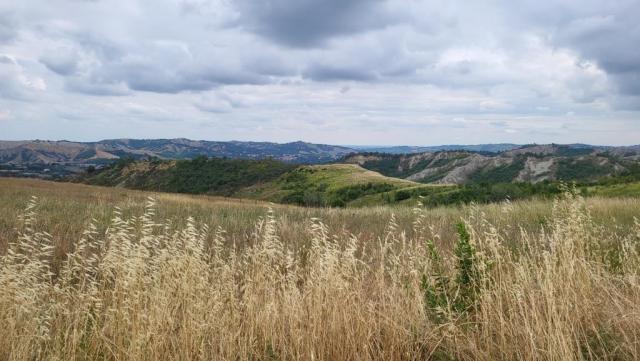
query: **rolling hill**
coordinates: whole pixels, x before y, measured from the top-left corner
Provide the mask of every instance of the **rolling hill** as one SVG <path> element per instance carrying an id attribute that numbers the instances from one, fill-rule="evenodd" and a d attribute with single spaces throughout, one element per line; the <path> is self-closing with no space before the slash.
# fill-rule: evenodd
<path id="1" fill-rule="evenodd" d="M 419 183 L 385 176 L 373 171 L 367 170 L 357 165 L 349 164 L 332 164 L 328 165 L 318 165 L 302 166 L 284 174 L 274 181 L 245 189 L 236 195 L 241 197 L 272 200 L 277 202 L 310 206 L 337 206 L 341 207 L 350 205 L 365 196 L 380 195 L 393 191 L 421 186 Z"/>
<path id="2" fill-rule="evenodd" d="M 117 139 L 94 142 L 46 141 L 39 140 L 29 141 L 0 141 L 0 164 L 20 165 L 37 164 L 69 163 L 76 164 L 99 164 L 111 162 L 115 159 L 128 158 L 141 159 L 151 157 L 163 159 L 184 159 L 193 158 L 199 155 L 247 159 L 259 159 L 272 158 L 291 163 L 321 163 L 335 160 L 355 150 L 346 147 L 300 142 L 285 143 L 257 142 L 246 142 L 234 141 L 226 142 L 180 139 Z"/>
<path id="3" fill-rule="evenodd" d="M 121 160 L 109 166 L 76 176 L 73 181 L 89 184 L 142 190 L 233 197 L 313 207 L 356 207 L 395 204 L 414 206 L 419 202 L 428 207 L 464 204 L 472 202 L 483 203 L 539 197 L 550 197 L 562 192 L 563 186 L 560 182 L 502 182 L 458 184 L 425 184 L 405 179 L 386 176 L 353 164 L 295 165 L 271 159 L 263 160 L 254 160 L 219 158 L 209 158 L 201 156 L 190 160 Z M 589 187 L 581 187 L 583 195 L 613 193 L 629 195 L 638 187 L 633 177 L 617 177 L 609 179 L 610 184 L 600 182 Z"/>
<path id="4" fill-rule="evenodd" d="M 272 159 L 258 160 L 211 158 L 201 156 L 190 160 L 166 160 L 120 161 L 108 167 L 83 174 L 75 178 L 75 181 L 94 185 L 111 186 L 143 190 L 183 193 L 217 195 L 270 201 L 280 203 L 310 206 L 347 206 L 365 196 L 378 195 L 375 203 L 383 203 L 382 194 L 407 189 L 430 187 L 412 181 L 388 177 L 353 164 L 337 164 L 297 166 Z"/>
<path id="5" fill-rule="evenodd" d="M 430 206 L 475 202 L 484 203 L 503 200 L 555 195 L 561 190 L 558 181 L 579 183 L 587 191 L 628 193 L 637 188 L 619 184 L 640 181 L 640 147 L 598 147 L 581 144 L 561 145 L 530 145 L 494 153 L 485 151 L 447 150 L 409 154 L 377 153 L 373 152 L 353 153 L 350 148 L 297 142 L 284 144 L 239 142 L 207 142 L 182 139 L 166 140 L 135 140 L 125 139 L 86 143 L 37 141 L 31 142 L 0 142 L 0 174 L 16 171 L 2 167 L 17 167 L 21 175 L 57 174 L 59 179 L 70 179 L 89 184 L 168 192 L 217 195 L 308 206 L 361 206 L 385 204 L 415 204 L 419 201 Z M 335 163 L 312 164 L 331 160 Z M 211 152 L 223 157 L 210 157 Z M 618 184 L 615 191 L 609 186 Z"/>
<path id="6" fill-rule="evenodd" d="M 360 165 L 364 168 L 375 171 L 387 176 L 400 178 L 422 183 L 453 184 L 521 182 L 537 183 L 546 180 L 593 182 L 609 176 L 617 176 L 637 172 L 640 158 L 640 153 L 637 147 L 599 147 L 551 144 L 527 146 L 498 153 L 484 153 L 465 151 L 445 151 L 410 154 L 362 153 L 347 155 L 341 162 Z"/>
<path id="7" fill-rule="evenodd" d="M 620 147 L 593 146 L 582 144 L 556 145 L 536 145 L 520 146 L 512 144 L 449 145 L 426 147 L 352 147 L 368 151 L 359 153 L 351 147 L 295 142 L 282 144 L 265 142 L 224 142 L 181 139 L 116 139 L 93 142 L 47 141 L 0 141 L 0 175 L 29 176 L 53 179 L 59 179 L 82 172 L 88 168 L 99 168 L 122 159 L 156 159 L 170 160 L 191 159 L 199 156 L 257 160 L 269 158 L 291 164 L 310 164 L 339 163 L 357 164 L 367 169 L 379 172 L 384 175 L 422 183 L 461 184 L 484 182 L 538 182 L 543 180 L 592 181 L 610 175 L 622 174 L 639 160 L 640 146 Z"/>

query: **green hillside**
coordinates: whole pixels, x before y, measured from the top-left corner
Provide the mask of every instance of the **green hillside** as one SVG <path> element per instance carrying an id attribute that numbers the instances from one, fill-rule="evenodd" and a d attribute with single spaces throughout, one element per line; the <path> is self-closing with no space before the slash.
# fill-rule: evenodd
<path id="1" fill-rule="evenodd" d="M 217 158 L 208 158 L 200 155 L 192 160 L 165 161 L 161 160 L 151 160 L 141 161 L 123 160 L 101 170 L 85 174 L 76 180 L 92 185 L 115 186 L 133 189 L 148 190 L 168 192 L 230 196 L 246 187 L 271 181 L 296 167 L 276 160 L 252 160 Z"/>
<path id="2" fill-rule="evenodd" d="M 522 163 L 518 161 L 522 157 L 515 157 L 515 161 L 474 173 L 470 178 L 472 182 L 461 184 L 424 184 L 405 179 L 385 176 L 355 164 L 338 164 L 295 166 L 276 160 L 250 160 L 198 157 L 192 160 L 148 160 L 144 161 L 122 160 L 102 169 L 89 172 L 74 180 L 93 185 L 113 186 L 133 189 L 180 193 L 213 195 L 260 200 L 311 207 L 356 207 L 395 204 L 414 206 L 419 202 L 428 207 L 474 203 L 485 203 L 532 198 L 548 198 L 559 194 L 564 187 L 560 181 L 543 180 L 538 182 L 512 181 L 515 171 Z M 636 171 L 627 170 L 623 176 L 606 176 L 597 183 L 591 182 L 580 160 L 564 163 L 563 178 L 570 182 L 574 182 L 583 195 L 620 196 L 640 196 L 640 189 Z M 589 174 L 599 174 L 593 168 Z M 448 159 L 442 159 L 440 163 L 448 163 Z"/>
<path id="3" fill-rule="evenodd" d="M 310 206 L 345 206 L 354 203 L 361 198 L 373 195 L 378 195 L 388 192 L 418 186 L 415 182 L 383 176 L 376 172 L 370 171 L 354 164 L 332 164 L 330 165 L 302 166 L 284 174 L 274 181 L 266 184 L 248 188 L 237 194 L 243 197 L 271 200 L 282 203 Z"/>
<path id="4" fill-rule="evenodd" d="M 198 157 L 192 160 L 165 161 L 159 160 L 133 161 L 120 161 L 106 168 L 90 172 L 76 179 L 76 181 L 94 185 L 115 186 L 134 189 L 182 193 L 220 195 L 265 200 L 280 203 L 308 206 L 325 206 L 344 207 L 362 197 L 420 185 L 411 181 L 387 177 L 353 164 L 339 164 L 308 166 L 296 166 L 275 160 L 250 160 Z"/>

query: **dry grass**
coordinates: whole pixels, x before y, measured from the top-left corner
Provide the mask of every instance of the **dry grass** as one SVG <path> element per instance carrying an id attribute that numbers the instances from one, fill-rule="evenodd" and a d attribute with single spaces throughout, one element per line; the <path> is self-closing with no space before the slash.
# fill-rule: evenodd
<path id="1" fill-rule="evenodd" d="M 3 224 L 0 237 L 10 242 L 0 264 L 0 360 L 548 360 L 636 360 L 640 354 L 640 223 L 632 221 L 640 209 L 636 200 L 581 199 L 570 194 L 552 204 L 537 201 L 477 207 L 434 209 L 379 208 L 359 210 L 315 210 L 287 207 L 266 210 L 264 204 L 198 197 L 157 195 L 158 207 L 145 193 L 39 182 L 2 181 L 2 211 L 16 229 Z M 59 222 L 73 225 L 47 234 Z M 61 246 L 68 247 L 67 255 L 55 256 Z M 456 234 L 454 224 L 463 219 Z M 30 202 L 28 194 L 40 195 Z M 113 204 L 122 206 L 113 213 Z"/>

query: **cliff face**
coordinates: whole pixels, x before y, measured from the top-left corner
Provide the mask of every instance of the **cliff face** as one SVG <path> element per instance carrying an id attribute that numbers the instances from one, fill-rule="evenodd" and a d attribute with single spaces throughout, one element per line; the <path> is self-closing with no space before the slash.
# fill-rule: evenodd
<path id="1" fill-rule="evenodd" d="M 581 145 L 568 146 L 552 145 L 535 145 L 493 154 L 462 151 L 447 151 L 400 155 L 396 154 L 370 153 L 355 154 L 347 157 L 344 162 L 358 164 L 365 168 L 377 171 L 382 174 L 424 183 L 453 184 L 461 184 L 479 182 L 530 182 L 534 183 L 546 180 L 591 181 L 601 177 L 620 174 L 630 167 L 638 164 L 640 149 L 636 147 L 592 147 Z"/>

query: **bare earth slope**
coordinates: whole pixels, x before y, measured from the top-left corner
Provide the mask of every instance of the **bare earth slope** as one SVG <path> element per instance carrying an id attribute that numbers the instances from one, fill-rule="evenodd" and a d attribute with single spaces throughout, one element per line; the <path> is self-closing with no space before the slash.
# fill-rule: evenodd
<path id="1" fill-rule="evenodd" d="M 410 154 L 362 153 L 347 156 L 342 162 L 356 164 L 365 168 L 379 172 L 385 175 L 425 183 L 449 184 L 513 182 L 538 182 L 546 180 L 558 180 L 588 182 L 608 176 L 620 175 L 638 166 L 639 153 L 638 147 L 594 147 L 579 145 L 551 145 L 528 146 L 499 153 L 482 153 L 463 151 L 447 151 Z"/>

